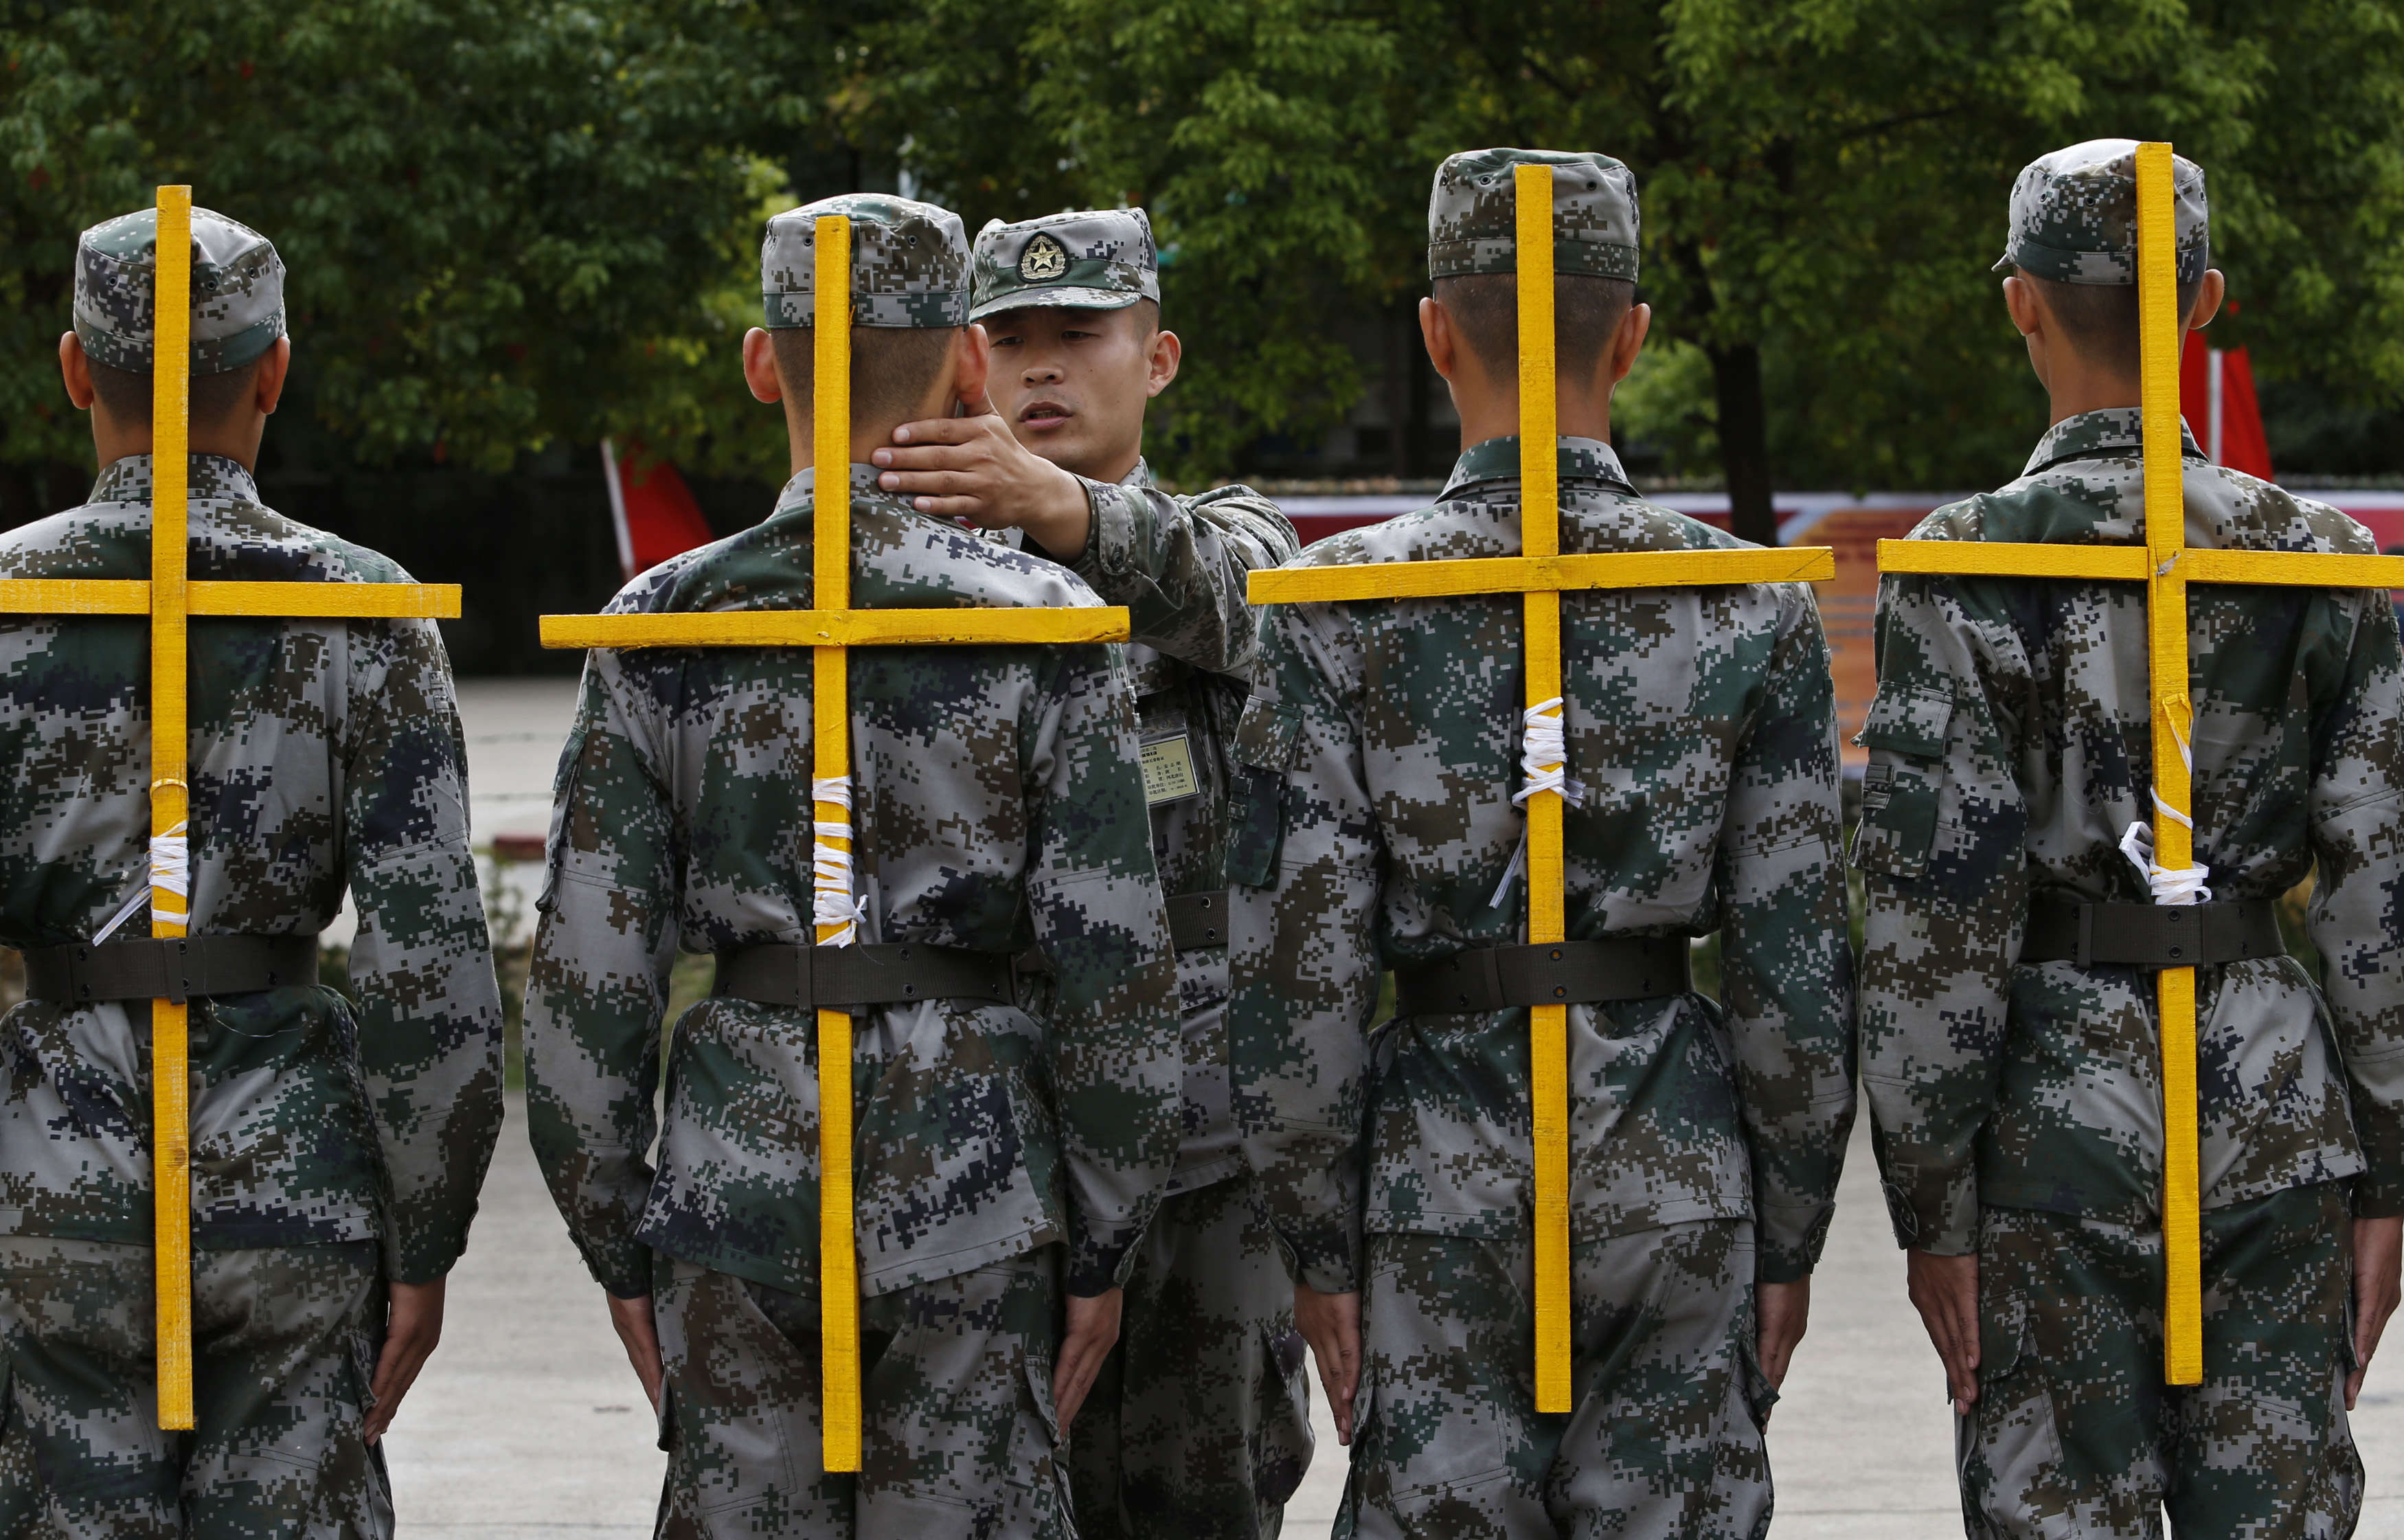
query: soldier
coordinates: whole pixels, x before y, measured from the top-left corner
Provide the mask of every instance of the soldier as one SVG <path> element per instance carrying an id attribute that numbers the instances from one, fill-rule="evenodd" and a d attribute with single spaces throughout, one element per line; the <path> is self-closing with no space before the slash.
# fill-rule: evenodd
<path id="1" fill-rule="evenodd" d="M 1564 594 L 1566 774 L 1584 784 L 1566 815 L 1571 1183 L 1575 1411 L 1561 1417 L 1534 1410 L 1530 1014 L 1485 986 L 1483 966 L 1524 952 L 1514 766 L 1522 747 L 1522 605 L 1517 597 L 1278 605 L 1264 622 L 1265 666 L 1237 733 L 1247 805 L 1232 842 L 1234 986 L 1229 1035 L 1250 1154 L 1298 1270 L 1297 1312 L 1354 1453 L 1346 1519 L 1359 1535 L 1759 1535 L 1771 1502 L 1761 1429 L 1805 1319 L 1852 1113 L 1849 971 L 1831 675 L 1812 594 L 1799 583 Z M 1519 553 L 1514 166 L 1555 166 L 1562 552 L 1724 549 L 1740 541 L 1638 497 L 1609 444 L 1611 394 L 1643 343 L 1651 308 L 1632 302 L 1638 259 L 1634 177 L 1605 156 L 1497 148 L 1453 155 L 1437 171 L 1430 209 L 1433 297 L 1420 301 L 1422 338 L 1460 412 L 1463 453 L 1435 506 L 1316 544 L 1297 564 L 1313 567 Z M 1723 942 L 1720 1003 L 1686 987 L 1689 940 L 1717 930 Z M 1367 1036 L 1384 968 L 1394 970 L 1397 1015 Z"/>
<path id="2" fill-rule="evenodd" d="M 1143 210 L 1118 208 L 985 226 L 974 246 L 971 319 L 985 324 L 995 357 L 985 410 L 973 416 L 906 424 L 875 456 L 881 488 L 912 497 L 918 510 L 1010 530 L 1133 613 L 1133 666 L 1154 851 L 1167 892 L 1186 1042 L 1182 1144 L 1169 1196 L 1147 1233 L 1128 1285 L 1121 1341 L 1105 1365 L 1071 1446 L 1071 1481 L 1084 1540 L 1137 1535 L 1225 1540 L 1272 1536 L 1311 1456 L 1307 1390 L 1289 1284 L 1241 1158 L 1230 1112 L 1223 1014 L 1226 993 L 1224 850 L 1232 741 L 1257 660 L 1257 625 L 1243 593 L 1249 570 L 1279 565 L 1299 549 L 1293 527 L 1271 501 L 1240 485 L 1180 498 L 1157 490 L 1141 452 L 1146 403 L 1175 379 L 1182 346 L 1161 327 L 1155 245 Z"/>
<path id="3" fill-rule="evenodd" d="M 1131 696 L 1115 646 L 857 648 L 848 660 L 865 945 L 847 949 L 915 987 L 868 988 L 854 1067 L 864 1397 L 862 1472 L 821 1474 L 814 1014 L 791 990 L 793 954 L 813 938 L 811 660 L 804 651 L 594 651 L 562 768 L 527 1013 L 529 1118 L 538 1157 L 661 1415 L 670 1460 L 662 1534 L 1072 1534 L 1057 1442 L 1116 1334 L 1120 1285 L 1176 1157 L 1179 1069 L 1174 967 L 1145 827 Z M 756 397 L 784 403 L 795 474 L 765 523 L 644 573 L 611 606 L 618 613 L 794 607 L 809 602 L 812 541 L 813 228 L 821 213 L 851 217 L 856 276 L 850 496 L 856 606 L 1094 606 L 1093 593 L 1057 565 L 1004 548 L 879 490 L 867 456 L 900 426 L 983 397 L 989 354 L 968 316 L 968 243 L 956 215 L 903 198 L 851 194 L 772 218 L 762 258 L 766 327 L 745 337 L 742 365 Z M 663 1118 L 654 1112 L 662 1009 L 677 945 L 719 955 L 716 992 L 677 1024 Z M 1034 945 L 1052 970 L 1041 1027 L 1018 1006 L 1012 956 Z"/>
<path id="4" fill-rule="evenodd" d="M 161 1432 L 154 1373 L 147 940 L 91 942 L 149 907 L 147 621 L 12 616 L 0 623 L 0 755 L 11 767 L 0 810 L 0 942 L 25 951 L 30 996 L 0 1026 L 0 1322 L 10 1384 L 0 1416 L 0 1473 L 34 1471 L 40 1533 L 84 1536 L 389 1534 L 393 1519 L 379 1438 L 440 1334 L 445 1276 L 461 1253 L 503 1114 L 500 1007 L 468 837 L 462 736 L 444 649 L 430 621 L 211 620 L 190 628 L 190 953 L 230 987 L 190 1004 L 195 1432 Z M 267 239 L 221 215 L 193 209 L 189 572 L 194 580 L 409 581 L 391 561 L 264 508 L 251 471 L 287 373 L 282 264 Z M 148 577 L 155 209 L 98 224 L 78 244 L 72 329 L 59 343 L 67 397 L 90 413 L 100 475 L 89 503 L 0 536 L 0 578 Z M 346 884 L 358 910 L 349 1001 L 317 983 L 316 937 L 340 910 Z"/>
<path id="5" fill-rule="evenodd" d="M 2164 1506 L 2180 1534 L 2350 1534 L 2361 1498 L 2361 1470 L 2344 1418 L 2397 1294 L 2404 1179 L 2404 956 L 2393 892 L 2404 694 L 2396 616 L 2383 593 L 2201 586 L 2188 592 L 2194 841 L 2206 937 L 2223 936 L 2196 971 L 2202 1200 L 2203 1383 L 2163 1386 L 2162 1095 L 2154 970 L 2170 960 L 2080 962 L 2081 947 L 2130 956 L 2150 888 L 2124 833 L 2152 814 L 2147 613 L 2142 587 L 2085 581 L 1895 575 L 1880 585 L 1878 693 L 1860 741 L 1871 749 L 1856 855 L 1868 891 L 1861 1055 L 1889 1204 L 1916 1303 L 1943 1361 L 1955 1407 L 1964 1519 L 1971 1535 L 2158 1534 Z M 1914 539 L 2143 544 L 2133 141 L 2100 139 L 2046 155 L 2020 173 L 2011 197 L 2004 298 L 2051 403 L 2051 423 L 2017 482 L 1928 515 Z M 2340 512 L 2206 460 L 2184 435 L 2186 540 L 2195 547 L 2370 553 L 2371 537 Z M 2203 173 L 2181 157 L 2173 174 L 2181 332 L 2213 319 L 2224 280 L 2210 269 Z M 2316 872 L 2309 931 L 2326 965 L 2323 989 L 2283 956 L 2273 901 Z"/>

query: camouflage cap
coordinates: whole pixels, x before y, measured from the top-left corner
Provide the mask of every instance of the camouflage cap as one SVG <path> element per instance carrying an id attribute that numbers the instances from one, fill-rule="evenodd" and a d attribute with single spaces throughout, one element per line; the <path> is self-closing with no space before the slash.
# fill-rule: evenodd
<path id="1" fill-rule="evenodd" d="M 285 331 L 284 267 L 271 242 L 258 232 L 214 211 L 195 206 L 190 212 L 192 255 L 191 301 L 192 373 L 202 375 L 230 372 L 261 357 Z M 157 211 L 154 206 L 120 216 L 84 231 L 78 242 L 73 297 L 73 324 L 88 358 L 109 367 L 143 374 L 154 371 L 154 290 Z"/>
<path id="2" fill-rule="evenodd" d="M 990 220 L 976 238 L 972 267 L 972 320 L 1011 309 L 1045 306 L 1119 310 L 1142 299 L 1159 300 L 1157 253 L 1148 217 L 1139 207 L 1063 213 L 1016 223 Z"/>
<path id="3" fill-rule="evenodd" d="M 858 326 L 902 329 L 957 328 L 968 324 L 968 246 L 963 224 L 955 213 L 938 206 L 889 194 L 856 193 L 831 197 L 774 216 L 767 223 L 762 256 L 763 325 L 770 329 L 808 328 L 814 324 L 817 218 L 840 214 L 852 220 L 851 285 L 853 323 Z"/>
<path id="4" fill-rule="evenodd" d="M 1516 271 L 1514 168 L 1522 164 L 1554 166 L 1554 219 L 1557 274 L 1637 279 L 1640 220 L 1635 176 L 1621 161 L 1600 154 L 1492 147 L 1449 156 L 1436 171 L 1429 209 L 1429 269 L 1431 279 L 1476 273 L 1507 273 Z"/>
<path id="5" fill-rule="evenodd" d="M 2017 267 L 2041 278 L 2078 284 L 2128 285 L 2135 283 L 2135 154 L 2139 142 L 2129 139 L 2096 139 L 2057 150 L 2032 161 L 2019 175 L 2012 190 L 2006 250 L 1992 271 L 2003 272 Z M 2185 157 L 2173 156 L 2173 193 L 2177 281 L 2182 285 L 2199 282 L 2208 263 L 2208 209 L 2202 170 Z"/>

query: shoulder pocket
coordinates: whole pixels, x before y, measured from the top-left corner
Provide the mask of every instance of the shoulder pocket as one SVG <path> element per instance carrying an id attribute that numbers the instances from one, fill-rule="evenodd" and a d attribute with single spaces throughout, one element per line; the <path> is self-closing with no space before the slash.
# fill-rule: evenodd
<path id="1" fill-rule="evenodd" d="M 566 858 L 571 805 L 580 779 L 581 759 L 589 735 L 589 726 L 580 718 L 563 749 L 555 775 L 551 821 L 547 838 L 544 883 L 537 902 L 538 912 L 549 914 L 556 907 L 557 889 Z"/>
<path id="2" fill-rule="evenodd" d="M 1302 722 L 1300 708 L 1256 696 L 1247 701 L 1237 730 L 1234 748 L 1237 784 L 1234 791 L 1226 864 L 1227 880 L 1233 885 L 1259 888 L 1271 884 L 1281 845 L 1286 774 L 1295 760 Z"/>
<path id="3" fill-rule="evenodd" d="M 1955 703 L 1950 692 L 1889 683 L 1880 686 L 1857 741 L 1875 754 L 1864 777 L 1861 820 L 1852 856 L 1858 868 L 1907 879 L 1923 874 L 1936 827 L 1943 757 Z"/>

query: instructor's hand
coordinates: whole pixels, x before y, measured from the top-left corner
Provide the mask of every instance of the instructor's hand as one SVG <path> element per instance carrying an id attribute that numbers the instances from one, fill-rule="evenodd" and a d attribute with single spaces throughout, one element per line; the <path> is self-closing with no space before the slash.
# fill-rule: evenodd
<path id="1" fill-rule="evenodd" d="M 2404 1274 L 2404 1216 L 2353 1220 L 2354 1261 L 2353 1265 L 2354 1339 L 2356 1365 L 2345 1384 L 2345 1406 L 2353 1411 L 2369 1365 L 2378 1347 L 2385 1325 L 2399 1303 L 2399 1274 Z"/>
<path id="2" fill-rule="evenodd" d="M 1908 1293 L 1943 1363 L 1955 1412 L 1964 1415 L 1978 1397 L 1979 1328 L 1978 1303 L 1978 1265 L 1977 1255 L 1937 1255 L 1916 1249 L 1908 1252 Z"/>
<path id="3" fill-rule="evenodd" d="M 658 1340 L 651 1295 L 628 1297 L 607 1295 L 610 1318 L 631 1364 L 641 1383 L 647 1401 L 655 1413 L 660 1407 L 664 1372 L 663 1357 Z"/>
<path id="4" fill-rule="evenodd" d="M 1124 1292 L 1115 1288 L 1096 1296 L 1068 1295 L 1067 1332 L 1056 1360 L 1053 1386 L 1055 1410 L 1062 1432 L 1068 1431 L 1120 1334 Z"/>
<path id="5" fill-rule="evenodd" d="M 1795 1281 L 1780 1283 L 1762 1282 L 1756 1285 L 1757 1362 L 1773 1389 L 1782 1387 L 1790 1366 L 1794 1351 L 1807 1331 L 1811 1285 L 1808 1276 Z"/>
<path id="6" fill-rule="evenodd" d="M 1073 562 L 1083 553 L 1090 533 L 1091 513 L 1084 487 L 1077 478 L 1022 446 L 987 398 L 979 400 L 969 416 L 912 422 L 894 429 L 894 447 L 873 451 L 880 488 L 911 497 L 917 511 L 968 521 L 988 528 L 1018 527 L 1058 562 Z"/>
<path id="7" fill-rule="evenodd" d="M 1295 1285 L 1295 1323 L 1314 1354 L 1322 1386 L 1328 1394 L 1340 1445 L 1350 1445 L 1354 1429 L 1354 1407 L 1362 1364 L 1359 1293 L 1322 1294 L 1306 1285 Z"/>
<path id="8" fill-rule="evenodd" d="M 370 1394 L 372 1405 L 363 1427 L 364 1442 L 375 1445 L 386 1432 L 401 1402 L 440 1339 L 446 1280 L 438 1278 L 418 1285 L 396 1282 L 388 1284 L 388 1312 L 384 1342 L 371 1379 Z"/>

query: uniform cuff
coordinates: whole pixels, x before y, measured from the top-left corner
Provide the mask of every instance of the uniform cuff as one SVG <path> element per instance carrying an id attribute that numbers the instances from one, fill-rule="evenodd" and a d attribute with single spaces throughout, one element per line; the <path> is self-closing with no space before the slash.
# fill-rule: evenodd
<path id="1" fill-rule="evenodd" d="M 1132 567 L 1135 518 L 1127 500 L 1131 495 L 1126 488 L 1081 477 L 1089 507 L 1091 525 L 1083 551 L 1069 568 L 1108 603 L 1123 603 L 1124 596 L 1111 591 L 1114 581 L 1125 575 Z"/>
<path id="2" fill-rule="evenodd" d="M 1756 1223 L 1756 1281 L 1776 1283 L 1796 1281 L 1810 1276 L 1818 1263 L 1834 1212 L 1833 1202 L 1789 1207 L 1758 1205 Z"/>

